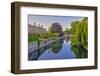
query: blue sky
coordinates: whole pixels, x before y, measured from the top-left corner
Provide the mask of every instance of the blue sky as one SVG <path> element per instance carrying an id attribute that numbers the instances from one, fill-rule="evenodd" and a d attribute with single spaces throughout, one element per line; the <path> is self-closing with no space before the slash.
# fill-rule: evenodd
<path id="1" fill-rule="evenodd" d="M 79 21 L 83 19 L 84 17 L 70 16 L 53 16 L 47 15 L 49 16 L 45 15 L 28 15 L 28 24 L 33 24 L 34 22 L 38 25 L 39 24 L 43 26 L 44 28 L 48 29 L 52 24 L 56 22 L 60 23 L 63 28 L 64 31 L 65 29 L 66 28 L 70 28 L 70 25 L 72 21 L 77 21 L 78 20 Z"/>

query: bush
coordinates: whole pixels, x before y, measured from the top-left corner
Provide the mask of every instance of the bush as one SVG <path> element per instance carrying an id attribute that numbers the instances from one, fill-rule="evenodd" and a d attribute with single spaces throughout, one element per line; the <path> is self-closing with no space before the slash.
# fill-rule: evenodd
<path id="1" fill-rule="evenodd" d="M 39 40 L 38 36 L 34 36 L 30 35 L 28 37 L 28 42 L 39 41 Z"/>

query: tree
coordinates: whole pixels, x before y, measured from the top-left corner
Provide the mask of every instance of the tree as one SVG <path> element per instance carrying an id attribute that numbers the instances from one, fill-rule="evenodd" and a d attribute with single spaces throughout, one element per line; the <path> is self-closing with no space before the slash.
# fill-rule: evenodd
<path id="1" fill-rule="evenodd" d="M 88 18 L 85 18 L 81 21 L 75 21 L 71 23 L 71 28 L 72 26 L 71 31 L 73 35 L 74 35 L 72 39 L 71 40 L 72 45 L 77 45 L 77 46 L 81 45 L 85 47 L 86 49 L 88 46 Z"/>
<path id="2" fill-rule="evenodd" d="M 52 32 L 56 33 L 61 32 L 62 32 L 62 28 L 60 23 L 53 23 L 51 27 L 52 28 Z"/>
<path id="3" fill-rule="evenodd" d="M 49 32 L 52 33 L 59 33 L 60 37 L 62 34 L 62 28 L 61 24 L 56 22 L 57 23 L 53 23 L 51 26 L 50 28 L 49 26 Z"/>

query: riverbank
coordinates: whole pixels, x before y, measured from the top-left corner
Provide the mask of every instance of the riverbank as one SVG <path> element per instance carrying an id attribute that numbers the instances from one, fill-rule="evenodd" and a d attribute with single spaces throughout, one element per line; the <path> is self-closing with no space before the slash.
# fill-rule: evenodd
<path id="1" fill-rule="evenodd" d="M 29 43 L 28 46 L 28 51 L 29 53 L 33 51 L 46 46 L 51 45 L 57 41 L 58 40 L 64 38 L 62 37 L 57 37 L 59 38 L 54 37 L 52 38 L 46 39 L 40 42 L 34 41 Z"/>

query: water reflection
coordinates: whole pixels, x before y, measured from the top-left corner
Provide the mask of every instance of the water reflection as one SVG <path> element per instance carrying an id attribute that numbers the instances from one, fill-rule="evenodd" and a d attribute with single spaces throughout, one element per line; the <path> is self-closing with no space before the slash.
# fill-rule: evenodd
<path id="1" fill-rule="evenodd" d="M 64 40 L 65 39 L 62 39 L 58 40 L 55 42 L 44 47 L 42 47 L 36 50 L 34 50 L 30 52 L 28 52 L 28 60 L 43 60 L 58 59 L 67 59 L 82 58 L 87 58 L 88 57 L 88 53 L 87 49 L 82 46 L 83 45 L 76 46 L 72 46 L 69 40 L 68 39 Z"/>
<path id="2" fill-rule="evenodd" d="M 59 40 L 52 45 L 51 48 L 53 53 L 57 53 L 61 51 L 63 42 L 65 40 L 61 39 Z"/>
<path id="3" fill-rule="evenodd" d="M 74 53 L 77 59 L 78 58 L 87 58 L 88 57 L 88 53 L 86 48 L 85 48 L 81 45 L 77 45 L 79 46 L 72 46 L 71 48 Z"/>
<path id="4" fill-rule="evenodd" d="M 65 40 L 61 39 L 59 40 L 58 40 L 52 44 L 47 45 L 47 46 L 40 48 L 36 50 L 31 51 L 33 52 L 28 53 L 28 60 L 38 60 L 39 57 L 45 52 L 50 49 L 52 49 L 50 50 L 54 53 L 57 53 L 61 51 L 63 42 Z"/>

